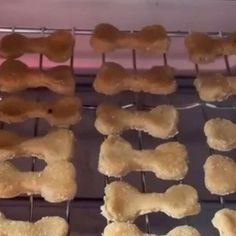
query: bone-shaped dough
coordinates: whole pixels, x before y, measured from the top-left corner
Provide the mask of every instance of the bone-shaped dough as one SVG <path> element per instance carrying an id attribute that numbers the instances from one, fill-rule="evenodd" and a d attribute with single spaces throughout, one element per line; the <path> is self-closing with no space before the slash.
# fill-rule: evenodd
<path id="1" fill-rule="evenodd" d="M 235 176 L 236 169 L 236 165 L 235 161 L 225 156 L 214 154 L 216 155 L 211 155 L 206 161 L 204 165 L 205 179 L 205 185 L 208 190 L 213 194 L 214 194 L 222 196 L 230 194 L 235 192 L 236 190 L 236 174 Z"/>
<path id="2" fill-rule="evenodd" d="M 149 236 L 159 236 L 156 234 L 146 234 L 139 230 L 138 228 L 135 224 L 119 222 L 113 222 L 105 227 L 103 234 L 103 236 Z M 164 236 L 201 236 L 199 232 L 194 228 L 190 226 L 184 225 L 183 226 L 179 226 L 174 228 L 174 229 L 170 231 L 165 235 L 161 235 Z"/>
<path id="3" fill-rule="evenodd" d="M 102 214 L 107 220 L 123 222 L 133 222 L 138 216 L 153 212 L 163 212 L 169 216 L 179 219 L 187 216 L 199 214 L 200 210 L 200 205 L 198 202 L 198 194 L 196 190 L 192 187 L 188 185 L 178 184 L 180 185 L 175 185 L 167 189 L 165 193 L 143 193 L 139 192 L 139 190 L 127 183 L 119 181 L 115 181 L 108 185 L 107 185 L 105 189 L 104 204 L 101 208 Z"/>
<path id="4" fill-rule="evenodd" d="M 188 155 L 185 146 L 177 142 L 171 142 L 159 145 L 153 150 L 143 150 L 141 151 L 133 149 L 129 142 L 128 142 L 119 136 L 109 136 L 102 144 L 100 149 L 99 162 L 98 168 L 101 173 L 109 176 L 120 177 L 125 175 L 132 171 L 151 171 L 155 173 L 157 177 L 166 180 L 179 180 L 183 179 L 187 172 L 188 168 L 187 161 Z"/>
<path id="5" fill-rule="evenodd" d="M 7 219 L 1 212 L 0 214 L 0 235 L 3 236 L 56 236 L 67 236 L 69 227 L 67 223 L 63 218 L 55 216 L 53 217 L 44 217 L 37 221 L 38 222 L 33 223 L 25 221 L 18 221 Z"/>
<path id="6" fill-rule="evenodd" d="M 71 57 L 73 53 L 73 49 L 75 41 L 71 33 L 67 31 L 60 30 L 53 33 L 46 37 L 30 38 L 17 33 L 10 34 L 2 38 L 0 42 L 0 57 L 7 58 L 16 58 L 21 56 L 25 53 L 39 53 L 43 54 L 47 57 L 52 61 L 58 62 L 62 62 L 66 61 Z"/>
<path id="7" fill-rule="evenodd" d="M 207 136 L 207 142 L 210 147 L 217 150 L 222 151 L 229 151 L 236 148 L 236 124 L 235 124 L 229 120 L 221 118 L 216 118 L 209 120 L 205 123 L 204 128 L 205 135 Z"/>
<path id="8" fill-rule="evenodd" d="M 114 26 L 106 23 L 103 23 L 96 26 L 90 40 L 90 44 L 93 49 L 98 53 L 105 53 L 114 50 L 118 48 L 124 48 L 135 49 L 148 52 L 157 53 L 164 53 L 168 51 L 170 44 L 170 39 L 167 34 L 163 26 L 159 25 L 155 25 L 147 26 L 141 29 L 141 31 L 132 33 L 126 32 L 121 31 Z"/>
<path id="9" fill-rule="evenodd" d="M 69 96 L 61 97 L 55 100 L 46 102 L 33 100 L 29 100 L 19 96 L 15 96 L 11 96 L 5 97 L 0 101 L 0 121 L 8 123 L 15 123 L 24 121 L 30 118 L 43 118 L 47 120 L 50 125 L 61 127 L 67 127 L 78 122 L 81 118 L 80 111 L 81 105 L 80 98 L 73 96 Z"/>
<path id="10" fill-rule="evenodd" d="M 229 97 L 236 94 L 236 78 L 233 76 L 225 76 L 219 73 L 213 73 L 215 74 L 201 75 L 199 76 L 195 79 L 194 84 L 201 99 L 208 102 L 221 101 L 225 100 Z"/>
<path id="11" fill-rule="evenodd" d="M 113 95 L 118 93 L 122 91 L 128 90 L 136 92 L 141 92 L 141 91 L 149 93 L 156 94 L 164 95 L 172 93 L 176 91 L 177 85 L 174 76 L 173 69 L 167 66 L 155 66 L 148 70 L 143 72 L 132 73 L 127 70 L 120 65 L 116 63 L 110 62 L 105 62 L 102 66 L 98 72 L 93 84 L 94 89 L 98 92 L 108 95 Z"/>
<path id="12" fill-rule="evenodd" d="M 38 69 L 34 69 L 30 68 L 26 65 L 18 60 L 14 60 L 8 59 L 0 65 L 0 91 L 12 93 L 24 90 L 28 88 L 46 87 L 53 92 L 66 95 L 70 95 L 74 93 L 75 87 L 75 83 L 74 79 L 73 74 L 69 66 L 58 66 L 46 71 L 42 71 Z"/>
<path id="13" fill-rule="evenodd" d="M 27 138 L 19 135 L 12 131 L 0 129 L 0 161 L 3 161 L 24 156 L 28 157 L 33 156 L 45 160 L 49 164 L 59 161 L 64 160 L 69 160 L 73 157 L 74 143 L 74 137 L 73 132 L 67 129 L 57 129 L 50 132 L 46 135 L 42 137 Z"/>
<path id="14" fill-rule="evenodd" d="M 213 219 L 212 220 L 212 224 L 213 224 L 215 228 L 217 228 L 220 234 L 220 236 L 235 236 L 236 234 L 236 211 L 229 209 L 225 208 L 216 212 L 216 213 Z"/>
<path id="15" fill-rule="evenodd" d="M 178 116 L 178 112 L 173 106 L 169 105 L 161 105 L 154 108 L 149 111 L 135 111 L 127 110 L 123 109 L 116 105 L 108 104 L 105 103 L 100 105 L 97 109 L 97 117 L 95 122 L 95 126 L 97 130 L 101 133 L 105 135 L 114 134 L 119 134 L 123 132 L 123 130 L 132 129 L 140 130 L 146 132 L 154 137 L 165 139 L 175 136 L 178 132 L 177 128 Z"/>

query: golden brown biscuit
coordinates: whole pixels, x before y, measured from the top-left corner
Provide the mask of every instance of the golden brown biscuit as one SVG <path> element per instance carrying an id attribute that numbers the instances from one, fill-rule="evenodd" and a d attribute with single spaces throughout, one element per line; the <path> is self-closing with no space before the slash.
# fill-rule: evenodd
<path id="1" fill-rule="evenodd" d="M 120 177 L 125 175 L 132 171 L 150 171 L 154 172 L 157 177 L 166 180 L 179 180 L 183 179 L 187 172 L 188 168 L 187 161 L 188 155 L 185 146 L 177 142 L 171 142 L 159 145 L 153 150 L 142 150 L 142 151 L 133 149 L 131 145 L 125 140 L 119 136 L 109 136 L 102 144 L 100 149 L 98 170 L 101 173 L 109 176 Z"/>
<path id="2" fill-rule="evenodd" d="M 232 122 L 229 120 L 221 118 L 216 118 L 209 120 L 205 123 L 204 128 L 204 132 L 207 138 L 207 142 L 210 147 L 216 150 L 223 151 L 229 151 L 236 148 L 236 125 Z"/>
<path id="3" fill-rule="evenodd" d="M 53 33 L 46 37 L 30 38 L 17 33 L 13 33 L 2 38 L 0 42 L 0 57 L 7 58 L 16 58 L 21 56 L 25 53 L 39 53 L 43 54 L 47 57 L 52 61 L 59 62 L 63 62 L 68 60 L 73 54 L 73 49 L 75 42 L 73 35 L 67 31 L 60 30 Z"/>
<path id="4" fill-rule="evenodd" d="M 162 212 L 166 214 L 171 217 L 179 219 L 187 216 L 199 214 L 201 206 L 198 202 L 198 196 L 197 192 L 193 187 L 186 185 L 181 184 L 173 186 L 167 189 L 165 193 L 142 193 L 137 189 L 129 184 L 125 182 L 119 181 L 115 181 L 108 185 L 107 185 L 105 189 L 104 204 L 101 208 L 103 216 L 108 220 L 122 222 L 133 222 L 138 216 L 153 212 Z"/>
<path id="5" fill-rule="evenodd" d="M 118 93 L 122 91 L 129 90 L 135 92 L 139 92 L 143 91 L 144 92 L 153 94 L 166 95 L 175 92 L 177 87 L 177 84 L 174 77 L 173 69 L 167 66 L 155 66 L 148 70 L 143 72 L 136 73 L 132 73 L 128 71 L 120 65 L 116 63 L 110 62 L 105 62 L 102 66 L 98 72 L 94 81 L 93 86 L 96 91 L 108 95 L 113 95 Z"/>
<path id="6" fill-rule="evenodd" d="M 51 69 L 47 71 L 43 71 L 36 69 L 29 68 L 28 66 L 18 60 L 14 60 L 8 59 L 0 65 L 0 91 L 12 93 L 24 90 L 28 88 L 32 88 L 43 87 L 47 88 L 53 92 L 65 95 L 69 95 L 74 94 L 75 88 L 75 83 L 74 79 L 73 74 L 69 66 L 58 66 Z"/>
<path id="7" fill-rule="evenodd" d="M 18 169 L 12 164 L 8 161 L 0 163 L 0 198 L 13 198 L 22 194 L 26 194 L 30 195 L 35 194 L 40 194 L 46 201 L 51 202 L 62 202 L 68 200 L 72 200 L 75 196 L 77 190 L 77 186 L 75 178 L 76 176 L 76 172 L 73 164 L 67 161 L 60 161 L 46 166 L 43 171 L 31 172 L 25 172 Z"/>
<path id="8" fill-rule="evenodd" d="M 204 165 L 205 179 L 205 185 L 208 190 L 213 194 L 219 195 L 222 196 L 230 194 L 235 192 L 236 190 L 236 163 L 231 159 L 226 156 L 219 155 L 215 154 L 216 155 L 209 156 Z"/>
<path id="9" fill-rule="evenodd" d="M 63 218 L 54 216 L 55 217 L 44 217 L 37 221 L 38 222 L 33 223 L 25 221 L 16 221 L 8 219 L 1 213 L 0 214 L 0 235 L 3 236 L 56 236 L 67 236 L 69 227 L 67 223 Z"/>
<path id="10" fill-rule="evenodd" d="M 236 211 L 229 209 L 226 208 L 222 209 L 217 212 L 212 220 L 212 224 L 213 224 L 215 228 L 217 228 L 220 234 L 220 236 L 235 236 L 236 234 Z"/>
<path id="11" fill-rule="evenodd" d="M 164 53 L 168 51 L 170 44 L 170 39 L 167 34 L 163 26 L 159 25 L 155 25 L 147 26 L 141 29 L 141 31 L 132 33 L 126 32 L 121 31 L 114 26 L 106 23 L 103 23 L 96 26 L 90 40 L 90 44 L 93 49 L 98 53 L 105 53 L 114 50 L 118 48 L 124 48 L 135 49 L 148 52 L 157 53 Z"/>
<path id="12" fill-rule="evenodd" d="M 81 105 L 80 98 L 73 96 L 69 96 L 61 97 L 55 100 L 49 102 L 45 102 L 41 101 L 39 102 L 35 100 L 28 100 L 22 97 L 18 96 L 9 96 L 3 98 L 0 102 L 0 121 L 8 123 L 15 123 L 24 121 L 30 118 L 43 118 L 47 120 L 50 125 L 61 127 L 67 127 L 76 123 L 81 119 L 80 111 Z"/>
<path id="13" fill-rule="evenodd" d="M 173 106 L 169 105 L 164 105 L 158 106 L 150 110 L 149 112 L 145 111 L 136 111 L 126 110 L 119 107 L 115 105 L 109 104 L 104 103 L 104 104 L 99 105 L 96 112 L 97 116 L 95 123 L 96 129 L 101 133 L 105 135 L 114 134 L 121 134 L 124 130 L 133 129 L 140 130 L 146 132 L 154 137 L 165 139 L 175 136 L 178 132 L 177 128 L 178 118 L 178 112 Z"/>

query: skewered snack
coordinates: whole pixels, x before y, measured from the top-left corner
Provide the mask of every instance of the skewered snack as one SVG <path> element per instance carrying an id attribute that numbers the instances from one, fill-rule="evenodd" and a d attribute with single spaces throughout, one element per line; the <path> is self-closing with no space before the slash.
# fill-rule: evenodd
<path id="1" fill-rule="evenodd" d="M 163 26 L 159 25 L 155 25 L 147 26 L 141 29 L 141 31 L 131 33 L 127 32 L 121 31 L 113 25 L 105 23 L 103 23 L 96 26 L 90 40 L 90 44 L 93 49 L 98 53 L 105 53 L 114 50 L 118 48 L 124 48 L 135 49 L 147 52 L 158 53 L 164 53 L 168 51 L 170 44 L 170 39 L 167 34 Z"/>
<path id="2" fill-rule="evenodd" d="M 157 177 L 166 180 L 179 180 L 183 179 L 186 174 L 188 169 L 187 160 L 188 155 L 185 146 L 177 142 L 171 142 L 159 145 L 153 150 L 142 150 L 142 151 L 133 149 L 131 145 L 125 140 L 119 136 L 110 136 L 102 143 L 100 151 L 98 168 L 100 173 L 110 176 L 116 177 L 120 177 L 125 175 L 132 171 L 151 171 L 155 173 Z"/>
<path id="3" fill-rule="evenodd" d="M 28 138 L 22 136 L 12 131 L 1 129 L 0 132 L 0 161 L 3 161 L 24 156 L 28 157 L 32 156 L 36 157 L 45 161 L 49 164 L 54 163 L 58 161 L 67 160 L 69 161 L 73 156 L 74 144 L 74 137 L 73 132 L 67 129 L 59 129 L 53 130 L 44 136 L 40 137 Z"/>
<path id="4" fill-rule="evenodd" d="M 234 76 L 225 76 L 219 73 L 214 73 L 216 74 L 201 75 L 199 76 L 195 79 L 194 84 L 196 88 L 200 98 L 204 101 L 210 102 L 214 102 L 216 101 L 220 102 L 227 99 L 231 96 L 236 94 L 236 81 Z"/>
<path id="5" fill-rule="evenodd" d="M 223 151 L 229 151 L 236 148 L 236 125 L 232 122 L 229 120 L 221 118 L 216 118 L 209 120 L 205 123 L 204 128 L 205 135 L 207 136 L 207 142 L 210 147 L 216 150 Z"/>
<path id="6" fill-rule="evenodd" d="M 0 44 L 0 57 L 7 58 L 16 58 L 21 56 L 26 53 L 39 53 L 43 54 L 52 61 L 58 62 L 62 62 L 66 61 L 71 57 L 73 53 L 73 49 L 75 42 L 73 35 L 69 31 L 58 30 L 46 37 L 30 38 L 22 35 L 18 33 L 13 33 L 6 36 L 1 39 Z"/>
<path id="7" fill-rule="evenodd" d="M 176 91 L 177 84 L 174 78 L 174 74 L 172 68 L 168 66 L 155 66 L 150 69 L 143 72 L 133 73 L 130 72 L 117 63 L 109 62 L 105 62 L 102 66 L 98 72 L 93 84 L 94 89 L 98 92 L 108 95 L 113 95 L 118 93 L 122 91 L 128 90 L 136 92 L 140 92 L 142 91 L 148 93 L 154 94 L 165 95 L 170 94 Z"/>
<path id="8" fill-rule="evenodd" d="M 236 234 L 236 211 L 229 209 L 226 208 L 222 209 L 217 212 L 212 220 L 212 224 L 213 224 L 215 228 L 217 228 L 220 234 L 220 236 L 235 236 Z"/>
<path id="9" fill-rule="evenodd" d="M 77 186 L 75 178 L 76 174 L 73 164 L 67 161 L 60 161 L 46 166 L 43 171 L 29 172 L 25 172 L 18 169 L 12 164 L 8 161 L 0 163 L 0 198 L 13 198 L 20 195 L 25 193 L 29 195 L 36 194 L 40 194 L 46 201 L 54 203 L 61 202 L 68 200 L 72 200 L 76 194 Z"/>
<path id="10" fill-rule="evenodd" d="M 155 234 L 148 234 L 144 233 L 138 229 L 138 227 L 134 224 L 129 223 L 113 222 L 105 227 L 104 231 L 103 236 L 127 236 L 125 235 L 132 236 L 159 236 Z M 162 236 L 201 236 L 199 232 L 194 228 L 190 226 L 185 225 L 183 226 L 179 226 L 170 231 L 165 235 Z"/>
<path id="11" fill-rule="evenodd" d="M 74 79 L 73 74 L 69 66 L 58 66 L 53 68 L 46 71 L 42 71 L 38 69 L 34 69 L 30 68 L 25 64 L 17 60 L 7 59 L 0 67 L 0 91 L 12 93 L 24 90 L 30 88 L 45 87 L 54 92 L 59 94 L 68 95 L 74 94 L 75 88 L 75 83 Z"/>
<path id="12" fill-rule="evenodd" d="M 16 221 L 8 219 L 1 213 L 0 216 L 0 235 L 5 236 L 23 236 L 21 235 L 28 236 L 67 236 L 69 227 L 67 223 L 63 218 L 54 216 L 55 217 L 44 217 L 37 221 L 38 222 L 33 223 L 25 221 Z"/>
<path id="13" fill-rule="evenodd" d="M 198 202 L 198 195 L 196 190 L 192 187 L 188 185 L 178 184 L 180 185 L 175 185 L 167 189 L 165 193 L 142 193 L 134 187 L 125 182 L 119 181 L 115 181 L 108 185 L 107 185 L 105 189 L 104 204 L 101 208 L 102 214 L 106 219 L 111 221 L 128 222 L 133 222 L 138 216 L 153 212 L 163 212 L 169 216 L 179 219 L 187 216 L 199 214 L 201 206 Z"/>
<path id="14" fill-rule="evenodd" d="M 220 155 L 211 155 L 206 161 L 204 165 L 205 179 L 205 185 L 208 190 L 213 194 L 219 195 L 222 196 L 230 194 L 235 192 L 236 190 L 236 174 L 235 176 L 236 168 L 236 163 L 231 159 L 226 156 Z"/>
<path id="15" fill-rule="evenodd" d="M 169 105 L 164 105 L 158 106 L 150 110 L 149 112 L 145 111 L 132 111 L 123 109 L 116 105 L 106 103 L 99 105 L 96 112 L 97 116 L 95 123 L 95 128 L 101 133 L 105 135 L 114 134 L 119 134 L 128 129 L 133 129 L 140 130 L 146 132 L 154 137 L 165 139 L 175 136 L 178 132 L 177 128 L 178 116 L 177 110 L 173 106 Z"/>
<path id="16" fill-rule="evenodd" d="M 67 127 L 76 123 L 81 119 L 80 111 L 81 103 L 79 98 L 74 96 L 69 96 L 61 97 L 55 100 L 47 102 L 32 100 L 28 100 L 22 97 L 18 96 L 9 96 L 0 100 L 0 121 L 8 123 L 15 123 L 24 121 L 30 118 L 43 118 L 47 120 L 50 125 L 61 127 Z"/>

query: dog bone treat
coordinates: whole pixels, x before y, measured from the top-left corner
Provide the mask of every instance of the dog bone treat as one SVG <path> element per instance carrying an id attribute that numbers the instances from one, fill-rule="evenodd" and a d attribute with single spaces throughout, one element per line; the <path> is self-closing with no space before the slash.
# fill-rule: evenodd
<path id="1" fill-rule="evenodd" d="M 207 137 L 207 142 L 210 147 L 216 150 L 223 151 L 229 151 L 236 148 L 236 125 L 232 122 L 229 120 L 221 118 L 216 118 L 209 120 L 205 123 L 204 130 L 205 134 Z"/>
<path id="2" fill-rule="evenodd" d="M 24 90 L 30 88 L 45 87 L 54 92 L 60 94 L 66 95 L 70 95 L 74 93 L 75 87 L 75 83 L 74 79 L 73 74 L 69 66 L 58 66 L 51 69 L 47 71 L 42 71 L 38 69 L 32 69 L 23 63 L 17 60 L 7 59 L 0 67 L 0 91 L 12 93 Z"/>
<path id="3" fill-rule="evenodd" d="M 133 73 L 130 72 L 117 63 L 109 62 L 105 62 L 102 66 L 98 72 L 95 80 L 93 84 L 94 89 L 98 92 L 108 95 L 113 95 L 118 93 L 122 91 L 128 90 L 136 92 L 140 92 L 142 91 L 148 93 L 154 94 L 165 95 L 175 92 L 177 87 L 176 80 L 175 82 L 173 69 L 167 66 L 155 66 L 148 70 L 143 72 Z"/>
<path id="4" fill-rule="evenodd" d="M 185 146 L 177 142 L 171 142 L 159 145 L 153 150 L 134 150 L 129 143 L 119 136 L 109 136 L 103 143 L 101 146 L 99 158 L 99 163 L 98 168 L 100 173 L 110 176 L 119 177 L 123 176 L 127 174 L 132 171 L 151 171 L 155 173 L 157 177 L 166 180 L 179 180 L 183 179 L 187 172 L 188 168 L 187 162 L 188 156 Z"/>
<path id="5" fill-rule="evenodd" d="M 52 61 L 59 62 L 63 62 L 68 60 L 73 54 L 73 49 L 75 42 L 73 35 L 69 32 L 60 30 L 53 33 L 46 37 L 32 38 L 27 37 L 17 33 L 13 33 L 2 38 L 0 42 L 0 56 L 4 58 L 16 58 L 21 56 L 25 53 L 38 53 L 43 54 Z"/>
<path id="6" fill-rule="evenodd" d="M 73 199 L 76 193 L 77 189 L 76 180 L 75 181 L 76 173 L 73 164 L 67 161 L 60 161 L 53 164 L 47 165 L 43 171 L 31 172 L 24 172 L 17 169 L 14 165 L 7 161 L 0 163 L 0 198 L 13 198 L 20 195 L 25 193 L 29 195 L 36 194 L 40 194 L 46 201 L 51 202 L 61 202 Z"/>
<path id="7" fill-rule="evenodd" d="M 200 210 L 200 205 L 198 202 L 198 196 L 197 192 L 193 187 L 186 185 L 181 184 L 173 186 L 167 189 L 165 193 L 142 193 L 134 187 L 124 182 L 119 181 L 115 181 L 108 185 L 107 185 L 105 189 L 104 204 L 101 208 L 103 216 L 108 220 L 122 222 L 133 222 L 138 216 L 153 212 L 163 212 L 169 216 L 179 219 L 187 216 L 199 214 Z"/>
<path id="8" fill-rule="evenodd" d="M 217 212 L 212 220 L 212 224 L 213 224 L 215 228 L 217 228 L 220 234 L 220 236 L 235 236 L 236 234 L 236 211 L 229 209 L 225 208 L 221 210 L 220 210 Z"/>
<path id="9" fill-rule="evenodd" d="M 141 232 L 135 224 L 118 222 L 113 222 L 106 226 L 103 233 L 103 236 L 149 236 L 159 236 L 155 234 L 148 234 Z M 194 228 L 186 225 L 187 226 L 179 226 L 175 228 L 165 235 L 161 235 L 164 236 L 201 236 L 199 232 Z"/>
<path id="10" fill-rule="evenodd" d="M 161 105 L 154 108 L 149 111 L 135 111 L 127 110 L 123 109 L 116 105 L 106 103 L 99 105 L 96 112 L 97 116 L 95 123 L 96 129 L 101 133 L 105 135 L 114 134 L 121 134 L 124 130 L 133 129 L 140 130 L 146 132 L 154 137 L 158 137 L 163 139 L 167 139 L 174 136 L 178 133 L 177 127 L 178 119 L 178 115 L 177 111 L 173 106 L 169 105 Z"/>
<path id="11" fill-rule="evenodd" d="M 147 26 L 141 29 L 141 31 L 131 33 L 127 32 L 121 31 L 114 26 L 106 23 L 103 23 L 96 26 L 90 40 L 90 44 L 93 49 L 98 53 L 105 53 L 120 48 L 125 48 L 141 50 L 141 51 L 155 53 L 164 53 L 168 51 L 170 44 L 170 39 L 167 34 L 163 26 L 159 25 L 155 25 Z"/>
<path id="12" fill-rule="evenodd" d="M 58 161 L 65 160 L 69 160 L 73 157 L 74 143 L 74 137 L 73 132 L 67 129 L 60 129 L 54 130 L 50 132 L 46 135 L 42 137 L 27 138 L 19 135 L 14 132 L 6 130 L 0 129 L 0 161 L 3 161 L 24 156 L 28 157 L 33 156 L 44 160 L 49 164 L 54 163 Z"/>
<path id="13" fill-rule="evenodd" d="M 73 96 L 69 96 L 61 97 L 55 100 L 46 102 L 33 100 L 29 100 L 19 96 L 12 96 L 14 95 L 3 98 L 0 102 L 0 121 L 8 123 L 13 123 L 22 122 L 30 118 L 43 118 L 47 120 L 50 125 L 61 127 L 67 127 L 76 123 L 81 119 L 80 111 L 81 105 L 80 98 Z"/>
<path id="14" fill-rule="evenodd" d="M 219 195 L 222 196 L 230 194 L 235 192 L 236 190 L 236 174 L 235 176 L 236 169 L 236 165 L 235 161 L 225 156 L 214 154 L 216 155 L 209 156 L 204 165 L 205 179 L 205 185 L 208 190 L 213 194 Z"/>
<path id="15" fill-rule="evenodd" d="M 16 221 L 8 219 L 1 213 L 0 216 L 0 235 L 5 236 L 58 236 L 67 236 L 69 227 L 67 223 L 63 218 L 54 216 L 55 217 L 44 217 L 37 221 L 38 222 L 33 223 L 25 221 Z"/>

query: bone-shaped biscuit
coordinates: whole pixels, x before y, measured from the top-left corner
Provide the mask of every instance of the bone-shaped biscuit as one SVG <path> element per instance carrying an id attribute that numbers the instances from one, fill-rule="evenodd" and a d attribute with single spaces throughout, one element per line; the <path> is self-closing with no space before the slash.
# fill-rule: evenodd
<path id="1" fill-rule="evenodd" d="M 169 105 L 161 105 L 154 108 L 149 111 L 135 111 L 127 110 L 123 109 L 116 105 L 105 103 L 98 106 L 96 114 L 97 116 L 95 123 L 96 129 L 101 133 L 105 135 L 114 134 L 121 134 L 124 130 L 133 129 L 140 130 L 146 132 L 154 137 L 165 139 L 175 136 L 178 132 L 177 128 L 178 118 L 178 112 L 173 106 Z"/>
<path id="2" fill-rule="evenodd" d="M 148 52 L 157 53 L 164 53 L 168 51 L 170 44 L 170 39 L 167 35 L 166 31 L 163 26 L 159 25 L 155 25 L 147 26 L 141 29 L 141 31 L 136 32 L 132 33 L 121 31 L 114 26 L 106 23 L 103 23 L 96 26 L 90 40 L 90 44 L 93 49 L 98 53 L 105 53 L 114 50 L 118 48 L 124 48 L 135 49 Z"/>
<path id="3" fill-rule="evenodd" d="M 229 97 L 236 94 L 236 78 L 233 76 L 223 76 L 223 75 L 219 73 L 214 73 L 216 74 L 201 75 L 196 78 L 194 82 L 194 84 L 201 99 L 208 102 L 222 101 L 227 99 Z"/>
<path id="4" fill-rule="evenodd" d="M 105 228 L 103 234 L 103 236 L 127 236 L 125 235 L 132 236 L 159 236 L 156 234 L 146 234 L 139 230 L 137 226 L 135 224 L 119 222 L 115 222 L 108 224 Z M 161 235 L 164 236 L 201 236 L 199 232 L 194 228 L 190 226 L 184 225 L 183 226 L 179 226 L 174 228 L 174 229 L 170 231 L 165 235 Z"/>
<path id="5" fill-rule="evenodd" d="M 217 228 L 220 234 L 220 236 L 235 236 L 236 234 L 236 211 L 229 209 L 225 208 L 216 212 L 216 213 L 213 219 L 212 220 L 212 224 L 213 224 L 215 228 Z"/>
<path id="6" fill-rule="evenodd" d="M 80 111 L 81 105 L 80 98 L 73 96 L 69 96 L 61 97 L 55 100 L 46 102 L 33 100 L 29 100 L 19 96 L 15 96 L 11 96 L 5 97 L 0 101 L 0 121 L 8 123 L 15 123 L 24 121 L 30 118 L 43 118 L 47 120 L 50 125 L 61 127 L 67 127 L 76 123 L 81 119 Z"/>
<path id="7" fill-rule="evenodd" d="M 19 135 L 12 131 L 0 129 L 0 161 L 3 161 L 24 156 L 28 157 L 33 156 L 45 160 L 49 164 L 54 163 L 58 161 L 65 160 L 69 160 L 73 157 L 74 143 L 74 137 L 73 132 L 67 129 L 60 129 L 54 130 L 42 137 L 27 138 Z"/>
<path id="8" fill-rule="evenodd" d="M 60 161 L 53 164 L 47 165 L 43 171 L 31 172 L 25 172 L 18 169 L 12 164 L 7 161 L 0 163 L 0 198 L 13 198 L 22 194 L 26 194 L 30 195 L 35 194 L 40 194 L 46 201 L 51 202 L 60 202 L 73 199 L 75 195 L 77 190 L 77 186 L 75 178 L 76 174 L 73 164 L 67 161 Z"/>
<path id="9" fill-rule="evenodd" d="M 28 88 L 46 87 L 53 92 L 66 95 L 70 95 L 74 93 L 75 87 L 75 83 L 74 79 L 73 74 L 69 66 L 58 66 L 53 68 L 46 71 L 42 71 L 38 69 L 34 69 L 30 68 L 26 65 L 18 60 L 14 60 L 8 59 L 0 65 L 0 91 L 12 93 L 24 90 Z"/>
<path id="10" fill-rule="evenodd" d="M 16 58 L 21 56 L 25 53 L 39 53 L 43 54 L 52 61 L 59 62 L 63 62 L 67 60 L 71 57 L 73 53 L 73 49 L 75 42 L 74 38 L 71 33 L 67 31 L 60 30 L 53 33 L 46 37 L 30 38 L 17 33 L 10 34 L 2 38 L 0 42 L 0 57 L 7 58 Z"/>
<path id="11" fill-rule="evenodd" d="M 187 161 L 188 155 L 185 146 L 177 142 L 171 142 L 159 145 L 153 150 L 134 150 L 130 144 L 130 143 L 125 140 L 119 136 L 110 136 L 102 143 L 99 156 L 99 163 L 98 168 L 100 173 L 110 176 L 119 177 L 123 176 L 127 174 L 132 171 L 151 171 L 155 173 L 157 177 L 166 180 L 179 180 L 183 179 L 187 172 L 188 168 Z"/>
<path id="12" fill-rule="evenodd" d="M 222 151 L 229 151 L 236 148 L 236 125 L 232 122 L 229 120 L 221 118 L 216 118 L 209 120 L 205 123 L 204 128 L 204 132 L 207 138 L 207 142 L 210 147 L 217 150 Z"/>
<path id="13" fill-rule="evenodd" d="M 120 65 L 116 63 L 110 62 L 105 62 L 102 66 L 98 72 L 94 81 L 93 86 L 96 91 L 108 95 L 113 95 L 118 93 L 122 91 L 128 90 L 136 92 L 141 92 L 141 91 L 153 94 L 166 95 L 172 93 L 176 91 L 177 85 L 174 76 L 173 69 L 167 66 L 155 66 L 148 70 L 143 72 L 132 73 L 127 70 Z"/>
<path id="14" fill-rule="evenodd" d="M 55 216 L 53 217 L 44 217 L 37 221 L 38 222 L 33 223 L 25 221 L 18 221 L 7 219 L 1 212 L 0 214 L 0 235 L 3 236 L 56 236 L 67 236 L 69 227 L 67 223 L 63 218 Z"/>
<path id="15" fill-rule="evenodd" d="M 105 189 L 104 204 L 101 208 L 102 214 L 107 220 L 123 222 L 133 222 L 138 216 L 153 212 L 162 212 L 166 214 L 171 217 L 179 219 L 187 216 L 199 214 L 201 206 L 198 202 L 198 195 L 196 190 L 192 187 L 188 185 L 178 184 L 180 185 L 175 185 L 167 189 L 165 193 L 142 193 L 137 189 L 127 183 L 119 181 L 115 181 L 108 185 L 107 185 Z"/>
<path id="16" fill-rule="evenodd" d="M 219 195 L 222 196 L 230 194 L 235 192 L 236 190 L 236 174 L 235 176 L 236 169 L 236 165 L 235 161 L 225 156 L 214 154 L 216 155 L 211 155 L 206 161 L 204 165 L 205 179 L 205 185 L 208 190 L 213 194 Z"/>

